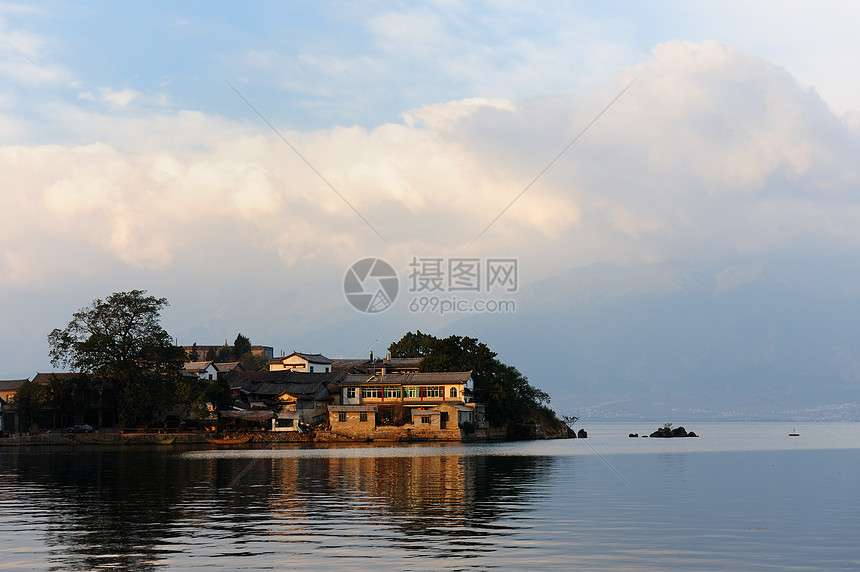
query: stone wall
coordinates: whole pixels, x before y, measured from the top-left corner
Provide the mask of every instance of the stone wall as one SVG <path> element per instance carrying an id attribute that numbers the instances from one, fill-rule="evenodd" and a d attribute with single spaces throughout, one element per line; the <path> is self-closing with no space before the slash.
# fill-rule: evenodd
<path id="1" fill-rule="evenodd" d="M 325 441 L 388 441 L 392 442 L 427 441 L 461 441 L 461 431 L 457 428 L 441 430 L 429 430 L 415 429 L 408 425 L 403 427 L 387 426 L 380 426 L 368 429 L 356 428 L 347 429 L 339 427 L 328 431 L 314 431 L 314 440 Z"/>

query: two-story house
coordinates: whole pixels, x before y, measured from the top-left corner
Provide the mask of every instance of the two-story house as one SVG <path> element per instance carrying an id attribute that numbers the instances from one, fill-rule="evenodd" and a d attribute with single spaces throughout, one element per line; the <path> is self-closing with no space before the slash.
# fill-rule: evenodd
<path id="1" fill-rule="evenodd" d="M 441 413 L 441 428 L 446 428 L 449 422 L 456 420 L 457 424 L 474 422 L 475 404 L 466 402 L 466 395 L 471 392 L 472 383 L 471 372 L 415 372 L 403 373 L 368 375 L 348 375 L 339 382 L 341 394 L 341 406 L 352 406 L 361 407 L 374 406 L 382 418 L 394 417 L 393 412 L 401 408 L 409 410 L 435 411 Z"/>
<path id="2" fill-rule="evenodd" d="M 281 371 L 285 370 L 308 373 L 331 373 L 333 360 L 332 360 L 321 354 L 311 354 L 298 352 L 294 352 L 289 355 L 284 357 L 269 361 L 269 371 Z"/>

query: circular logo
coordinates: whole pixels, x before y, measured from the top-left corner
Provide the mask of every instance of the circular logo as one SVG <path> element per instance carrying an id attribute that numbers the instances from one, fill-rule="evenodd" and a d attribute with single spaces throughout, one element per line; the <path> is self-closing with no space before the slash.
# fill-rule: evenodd
<path id="1" fill-rule="evenodd" d="M 344 279 L 344 292 L 349 303 L 359 311 L 370 314 L 382 312 L 390 307 L 396 299 L 399 288 L 399 279 L 393 267 L 383 260 L 376 258 L 365 258 L 354 263 L 348 270 Z"/>

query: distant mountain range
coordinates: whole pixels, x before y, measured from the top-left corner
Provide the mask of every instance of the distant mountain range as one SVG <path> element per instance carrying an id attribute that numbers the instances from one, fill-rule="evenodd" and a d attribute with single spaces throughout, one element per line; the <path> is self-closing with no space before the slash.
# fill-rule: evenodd
<path id="1" fill-rule="evenodd" d="M 852 255 L 837 259 L 803 263 L 766 259 L 730 265 L 659 264 L 630 268 L 597 265 L 574 269 L 526 288 L 520 295 L 516 314 L 473 316 L 466 320 L 476 331 L 485 332 L 502 358 L 520 368 L 532 382 L 553 395 L 552 406 L 561 413 L 597 417 L 684 416 L 699 418 L 860 418 L 860 280 L 860 257 Z"/>

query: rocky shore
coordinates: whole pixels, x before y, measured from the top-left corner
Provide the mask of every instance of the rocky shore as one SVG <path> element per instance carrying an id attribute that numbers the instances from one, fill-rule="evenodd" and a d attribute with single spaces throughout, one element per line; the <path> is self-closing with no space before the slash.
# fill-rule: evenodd
<path id="1" fill-rule="evenodd" d="M 653 438 L 663 438 L 686 437 L 698 437 L 698 435 L 691 431 L 687 432 L 684 427 L 671 428 L 667 426 L 658 429 L 649 436 Z"/>

